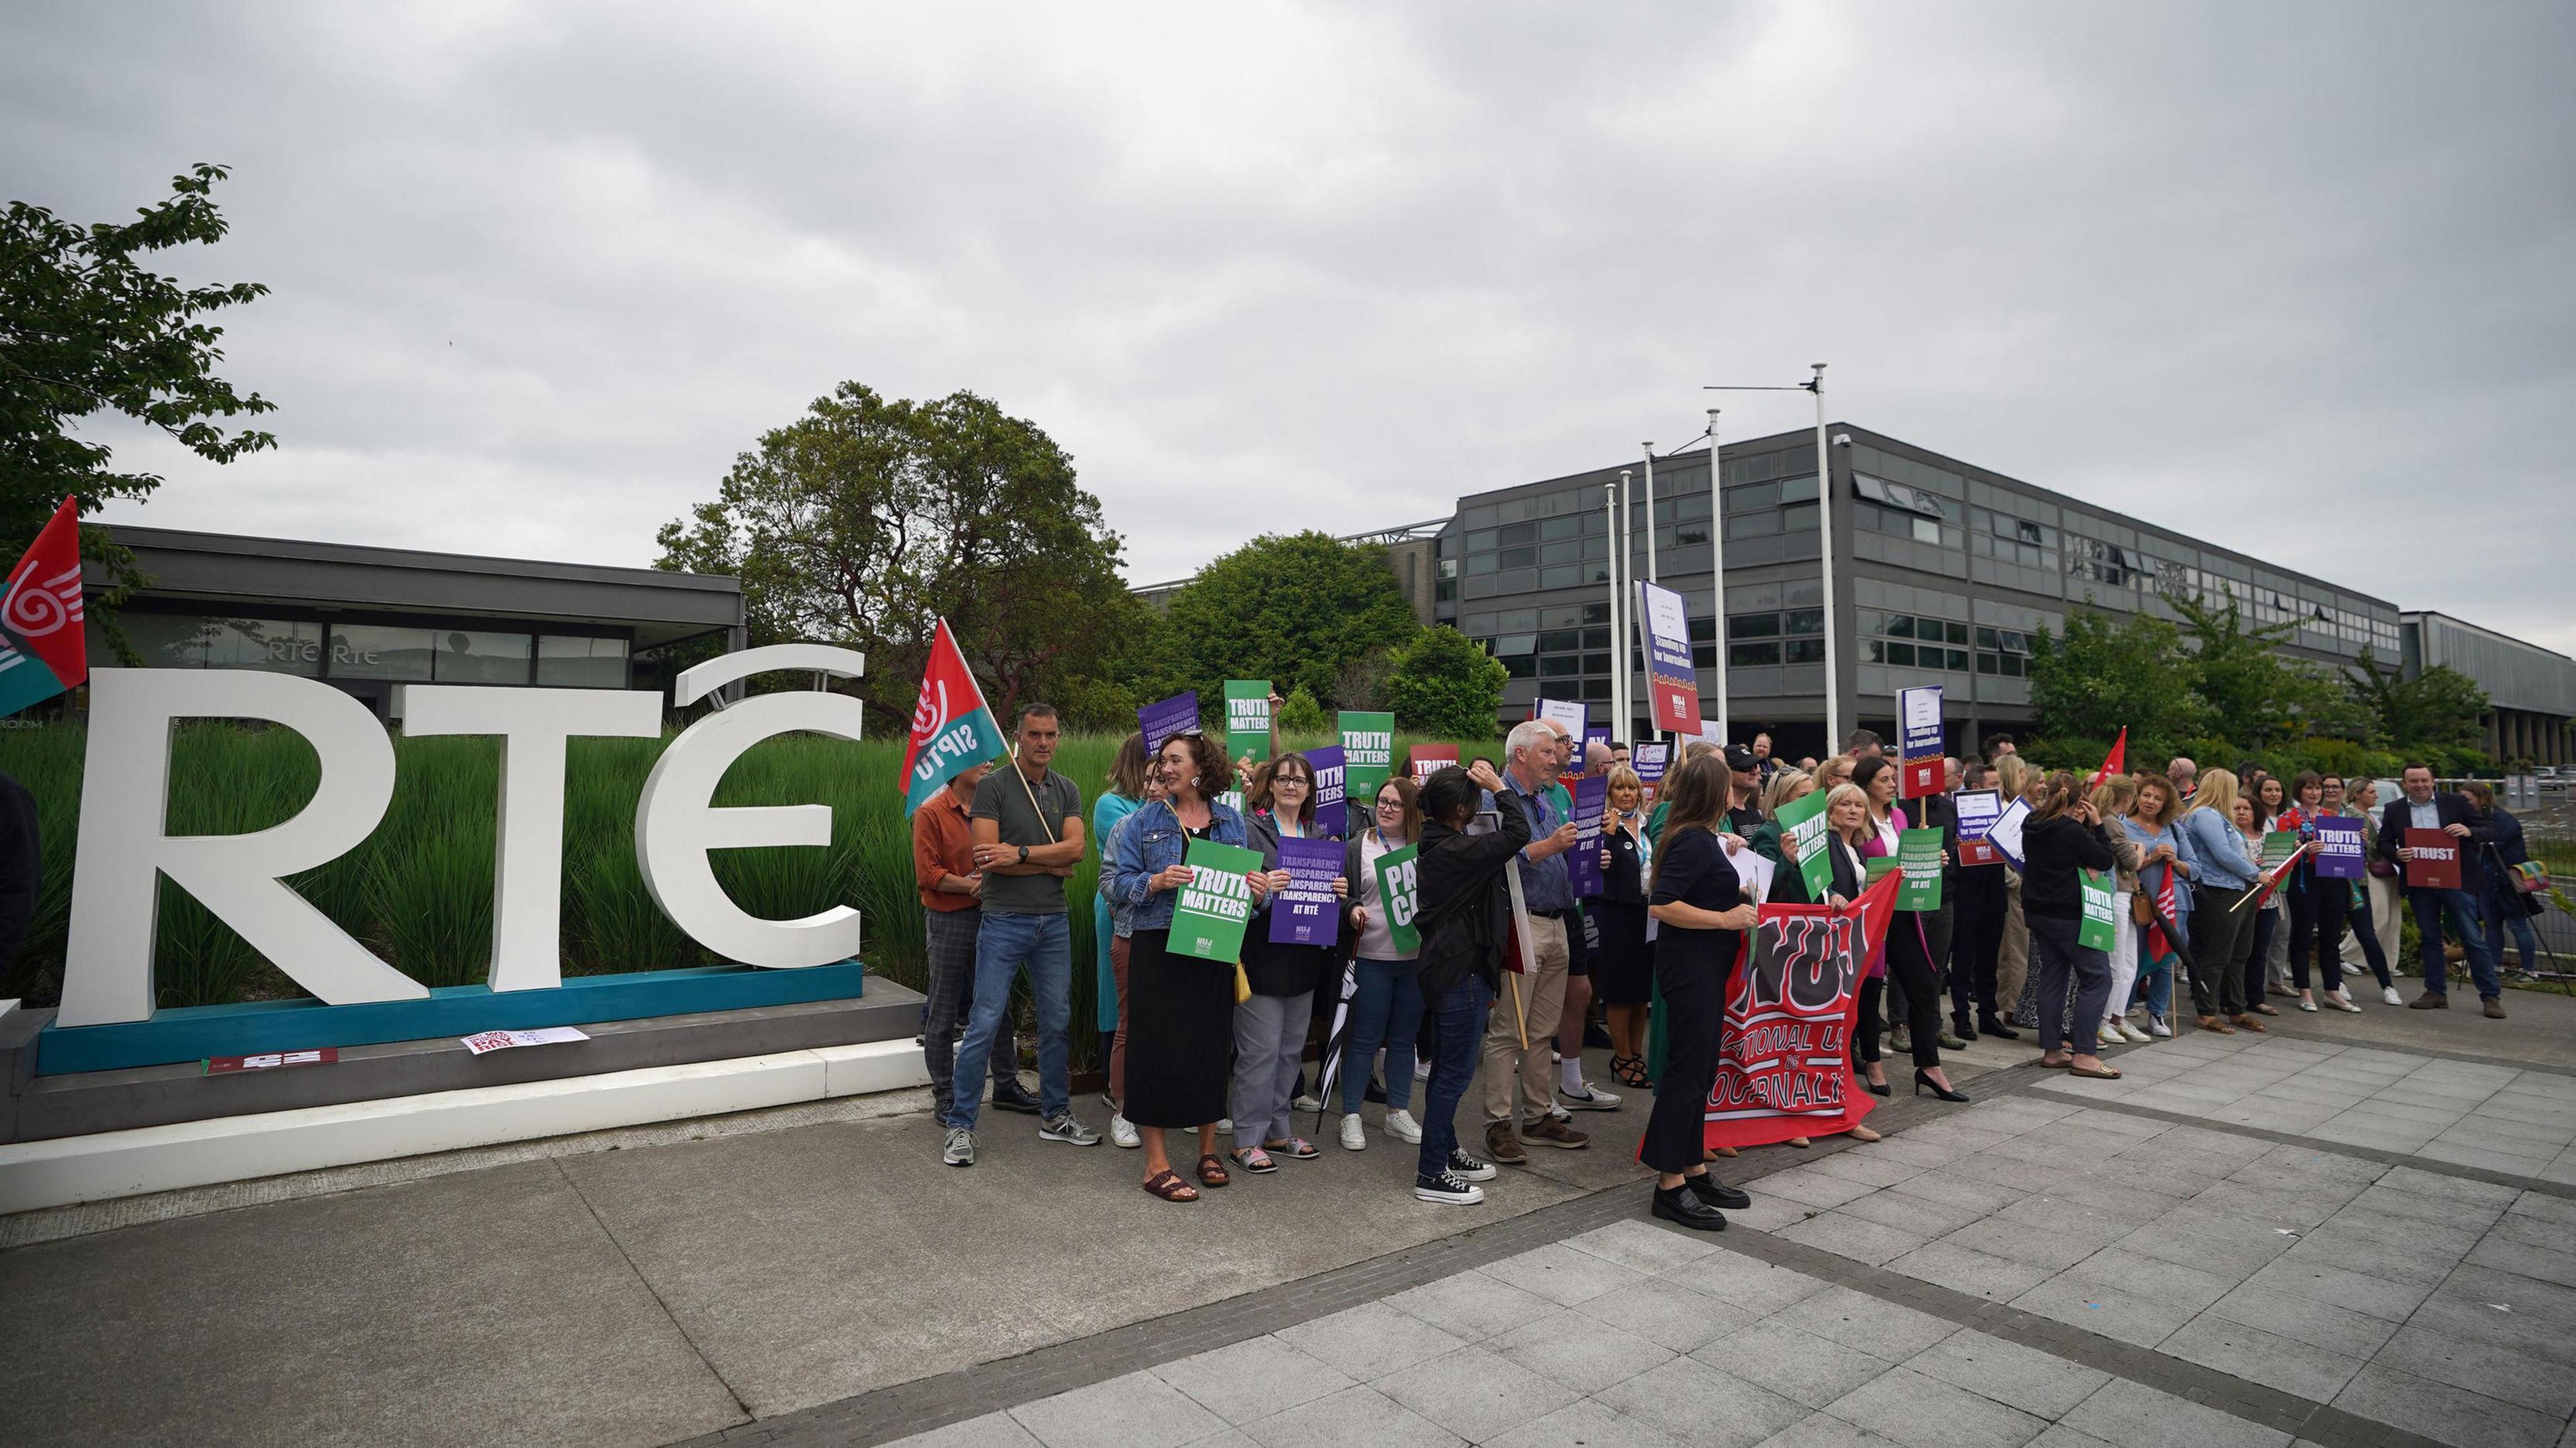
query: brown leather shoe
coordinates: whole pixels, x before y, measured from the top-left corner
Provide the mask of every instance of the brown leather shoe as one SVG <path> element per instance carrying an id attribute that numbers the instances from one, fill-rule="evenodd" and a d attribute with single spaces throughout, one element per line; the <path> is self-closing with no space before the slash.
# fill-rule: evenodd
<path id="1" fill-rule="evenodd" d="M 2483 1013 L 2486 1018 L 2493 1019 L 2506 1019 L 2506 1013 L 2498 997 L 2487 997 L 2483 1003 Z"/>
<path id="2" fill-rule="evenodd" d="M 1487 1158 L 1492 1162 L 1509 1165 L 1527 1165 L 1529 1158 L 1508 1122 L 1493 1122 L 1488 1125 L 1485 1140 Z"/>
<path id="3" fill-rule="evenodd" d="M 1542 1118 L 1535 1122 L 1525 1122 L 1520 1129 L 1524 1142 L 1570 1150 L 1587 1148 L 1590 1136 L 1552 1118 Z"/>
<path id="4" fill-rule="evenodd" d="M 2231 1022 L 2238 1030 L 2259 1033 L 2267 1033 L 2268 1028 L 2250 1014 L 2239 1014 L 2231 1018 Z"/>
<path id="5" fill-rule="evenodd" d="M 2419 1010 L 2447 1009 L 2449 1004 L 2445 994 L 2427 991 L 2408 1004 L 2409 1008 Z"/>
<path id="6" fill-rule="evenodd" d="M 2236 1034 L 2235 1029 L 2219 1017 L 2211 1015 L 2198 1017 L 2195 1024 L 2197 1029 L 2219 1034 Z"/>

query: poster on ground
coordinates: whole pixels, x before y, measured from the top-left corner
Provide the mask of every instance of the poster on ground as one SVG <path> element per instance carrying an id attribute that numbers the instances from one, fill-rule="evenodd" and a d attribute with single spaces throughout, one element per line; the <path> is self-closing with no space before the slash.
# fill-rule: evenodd
<path id="1" fill-rule="evenodd" d="M 1645 635 L 1645 654 L 1651 686 L 1651 714 L 1655 730 L 1696 735 L 1703 723 L 1685 605 L 1681 594 L 1648 581 L 1637 584 L 1640 605 L 1638 618 Z"/>
<path id="2" fill-rule="evenodd" d="M 1755 928 L 1745 936 L 1731 976 L 1724 1016 L 1718 1071 L 1703 1114 L 1706 1146 L 1743 1148 L 1844 1132 L 1867 1116 L 1876 1098 L 1852 1088 L 1851 1047 L 1864 964 L 1885 937 L 1899 880 L 1891 875 L 1839 911 L 1815 905 L 1763 905 Z"/>
<path id="3" fill-rule="evenodd" d="M 1148 759 L 1154 757 L 1164 742 L 1175 735 L 1194 732 L 1200 728 L 1197 692 L 1192 690 L 1138 708 L 1138 718 Z"/>
<path id="4" fill-rule="evenodd" d="M 1419 950 L 1417 861 L 1419 845 L 1409 844 L 1378 857 L 1375 867 L 1389 938 L 1399 953 L 1411 953 Z"/>
<path id="5" fill-rule="evenodd" d="M 1346 864 L 1343 843 L 1330 839 L 1281 839 L 1278 866 L 1290 874 L 1292 882 L 1275 897 L 1269 909 L 1270 922 L 1269 939 L 1274 944 L 1330 946 L 1338 940 L 1339 910 L 1332 885 Z"/>
<path id="6" fill-rule="evenodd" d="M 1223 685 L 1227 749 L 1230 758 L 1239 761 L 1248 758 L 1257 763 L 1269 759 L 1272 721 L 1270 702 L 1272 686 L 1269 680 L 1227 680 Z"/>
<path id="7" fill-rule="evenodd" d="M 1897 857 L 1904 875 L 1895 908 L 1899 911 L 1936 912 L 1942 907 L 1943 832 L 1939 827 L 1910 828 L 1900 833 Z"/>
<path id="8" fill-rule="evenodd" d="M 1315 797 L 1314 817 L 1319 833 L 1333 837 L 1345 837 L 1348 833 L 1348 814 L 1346 806 L 1346 764 L 1344 749 L 1338 745 L 1312 748 L 1302 751 L 1314 773 Z"/>
<path id="9" fill-rule="evenodd" d="M 2317 819 L 2314 825 L 2315 847 L 2312 857 L 2314 872 L 2320 879 L 2361 880 L 2367 875 L 2363 828 L 2360 820 L 2335 817 Z"/>
<path id="10" fill-rule="evenodd" d="M 1177 891 L 1167 947 L 1171 952 L 1229 965 L 1240 960 L 1244 932 L 1251 916 L 1252 902 L 1247 875 L 1264 868 L 1263 856 L 1255 850 L 1192 838 L 1187 844 L 1184 861 L 1195 875 Z"/>
<path id="11" fill-rule="evenodd" d="M 1900 761 L 1899 792 L 1902 798 L 1925 798 L 1943 793 L 1947 784 L 1943 762 L 1943 692 L 1940 686 L 1922 686 L 1898 690 L 1898 722 Z"/>
<path id="12" fill-rule="evenodd" d="M 2410 828 L 2406 829 L 2402 844 L 2413 852 L 2405 864 L 2404 882 L 2408 888 L 2444 889 L 2462 889 L 2460 839 L 2440 829 Z"/>
<path id="13" fill-rule="evenodd" d="M 1345 797 L 1369 802 L 1392 773 L 1394 758 L 1392 712 L 1341 711 L 1337 717 L 1345 766 Z"/>
<path id="14" fill-rule="evenodd" d="M 1576 844 L 1566 855 L 1568 875 L 1574 895 L 1578 897 L 1598 897 L 1606 888 L 1606 881 L 1599 862 L 1602 845 L 1602 830 L 1607 798 L 1607 779 L 1599 776 L 1588 776 L 1576 780 L 1571 789 L 1572 819 L 1577 829 Z"/>
<path id="15" fill-rule="evenodd" d="M 1816 790 L 1780 807 L 1775 817 L 1782 828 L 1784 842 L 1797 860 L 1809 900 L 1825 900 L 1831 884 L 1831 864 L 1827 851 L 1827 791 Z"/>

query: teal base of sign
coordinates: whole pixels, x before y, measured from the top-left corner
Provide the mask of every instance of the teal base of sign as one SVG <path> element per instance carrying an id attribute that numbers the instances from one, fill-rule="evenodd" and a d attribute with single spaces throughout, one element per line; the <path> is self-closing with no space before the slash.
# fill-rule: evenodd
<path id="1" fill-rule="evenodd" d="M 241 1055 L 464 1036 L 490 1030 L 527 1029 L 855 998 L 863 994 L 865 968 L 856 958 L 831 965 L 781 970 L 727 965 L 569 978 L 558 988 L 497 993 L 484 985 L 433 988 L 428 999 L 336 1005 L 310 1000 L 164 1009 L 147 1021 L 67 1028 L 49 1025 L 38 1034 L 36 1075 L 123 1069 Z"/>

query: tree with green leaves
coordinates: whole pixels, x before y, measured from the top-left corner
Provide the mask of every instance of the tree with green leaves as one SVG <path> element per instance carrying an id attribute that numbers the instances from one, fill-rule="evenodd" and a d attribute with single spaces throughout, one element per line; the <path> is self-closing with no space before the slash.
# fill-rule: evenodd
<path id="1" fill-rule="evenodd" d="M 2369 722 L 2354 709 L 2344 682 L 2324 669 L 2287 658 L 2275 651 L 2295 634 L 2295 622 L 2246 627 L 2241 604 L 2231 588 L 2224 606 L 2214 606 L 2178 593 L 2167 598 L 2181 618 L 2184 637 L 2193 654 L 2195 686 L 2219 731 L 2239 745 L 2257 751 L 2306 736 L 2351 737 L 2367 732 Z"/>
<path id="2" fill-rule="evenodd" d="M 2435 666 L 2410 680 L 2394 665 L 2382 666 L 2366 647 L 2344 676 L 2356 701 L 2374 722 L 2379 738 L 2402 753 L 2442 749 L 2484 750 L 2483 718 L 2489 707 L 2488 695 L 2469 677 L 2445 666 Z"/>
<path id="3" fill-rule="evenodd" d="M 1344 544 L 1318 531 L 1264 536 L 1210 563 L 1171 599 L 1165 617 L 1161 666 L 1175 688 L 1205 687 L 1207 682 L 1232 678 L 1269 678 L 1285 694 L 1298 687 L 1333 708 L 1353 706 L 1339 695 L 1345 669 L 1366 659 L 1374 651 L 1408 644 L 1422 629 L 1378 545 Z"/>
<path id="4" fill-rule="evenodd" d="M 160 431 L 206 460 L 220 464 L 276 445 L 267 431 L 228 428 L 216 420 L 269 413 L 275 406 L 255 392 L 243 395 L 216 373 L 224 331 L 206 318 L 267 294 L 261 283 L 186 285 L 150 270 L 147 257 L 176 247 L 218 243 L 229 229 L 210 195 L 227 170 L 202 163 L 172 180 L 172 195 L 126 222 L 78 225 L 26 202 L 12 201 L 0 218 L 0 544 L 12 556 L 31 541 L 67 494 L 85 517 L 113 499 L 146 500 L 165 480 L 149 472 L 117 470 L 110 447 L 78 436 L 78 423 L 100 414 L 119 413 Z M 106 599 L 111 608 L 144 579 L 130 554 L 98 527 L 82 528 L 82 556 L 107 565 L 119 586 Z"/>
<path id="5" fill-rule="evenodd" d="M 851 646 L 868 654 L 870 675 L 855 688 L 890 725 L 908 727 L 935 620 L 943 616 L 1003 716 L 1045 682 L 1095 677 L 1140 609 L 1119 576 L 1120 538 L 1105 527 L 1098 500 L 1077 485 L 1071 458 L 1039 428 L 966 391 L 929 402 L 887 399 L 857 382 L 845 382 L 792 423 L 762 435 L 757 450 L 740 455 L 715 498 L 659 531 L 661 568 L 735 575 L 743 584 L 752 642 L 817 641 Z"/>
<path id="6" fill-rule="evenodd" d="M 2127 727 L 2138 757 L 2153 757 L 2156 750 L 2200 733 L 2208 718 L 2196 690 L 2196 661 L 2183 647 L 2181 631 L 2169 622 L 2142 611 L 2117 622 L 2101 611 L 2079 608 L 2069 614 L 2063 637 L 2042 629 L 2032 635 L 2031 698 L 2038 733 L 2054 740 L 2109 741 Z"/>
<path id="7" fill-rule="evenodd" d="M 1508 674 L 1503 663 L 1487 654 L 1483 647 L 1451 626 L 1439 625 L 1424 630 L 1396 654 L 1383 693 L 1385 706 L 1393 712 L 1399 731 L 1449 738 L 1479 738 L 1494 733 Z"/>

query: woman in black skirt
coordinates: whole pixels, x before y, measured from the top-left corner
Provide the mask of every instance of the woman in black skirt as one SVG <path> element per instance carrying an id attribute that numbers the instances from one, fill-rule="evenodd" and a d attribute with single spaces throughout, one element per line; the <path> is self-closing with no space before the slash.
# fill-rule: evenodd
<path id="1" fill-rule="evenodd" d="M 1198 1136 L 1197 1177 L 1209 1189 L 1231 1180 L 1215 1151 L 1215 1123 L 1225 1115 L 1232 1056 L 1236 964 L 1173 954 L 1167 950 L 1176 893 L 1195 873 L 1182 861 L 1191 837 L 1243 847 L 1246 839 L 1241 815 L 1216 797 L 1232 780 L 1223 752 L 1213 741 L 1193 732 L 1164 741 L 1155 759 L 1166 795 L 1140 807 L 1123 826 L 1111 890 L 1133 910 L 1129 970 L 1125 1116 L 1142 1134 L 1146 1191 L 1171 1202 L 1195 1201 L 1199 1192 L 1170 1168 L 1164 1130 L 1195 1129 Z M 1267 877 L 1256 871 L 1247 876 L 1255 902 L 1267 894 Z"/>
<path id="2" fill-rule="evenodd" d="M 1600 858 L 1606 889 L 1592 906 L 1600 931 L 1599 953 L 1592 977 L 1595 995 L 1604 1005 L 1611 1042 L 1610 1072 L 1620 1084 L 1644 1089 L 1652 1084 L 1645 1067 L 1647 1008 L 1652 995 L 1654 960 L 1648 940 L 1644 882 L 1652 867 L 1652 846 L 1645 836 L 1641 780 L 1627 765 L 1613 767 L 1606 777 L 1608 806 Z"/>
<path id="3" fill-rule="evenodd" d="M 1660 927 L 1655 949 L 1655 974 L 1669 1015 L 1669 1052 L 1638 1159 L 1658 1173 L 1651 1214 L 1697 1230 L 1720 1230 L 1726 1224 L 1720 1208 L 1748 1207 L 1749 1195 L 1714 1181 L 1705 1164 L 1705 1104 L 1715 1081 L 1725 999 L 1743 933 L 1758 922 L 1758 905 L 1745 899 L 1719 834 L 1730 800 L 1732 776 L 1715 754 L 1688 760 L 1667 780 L 1668 818 L 1650 877 L 1649 911 Z"/>

